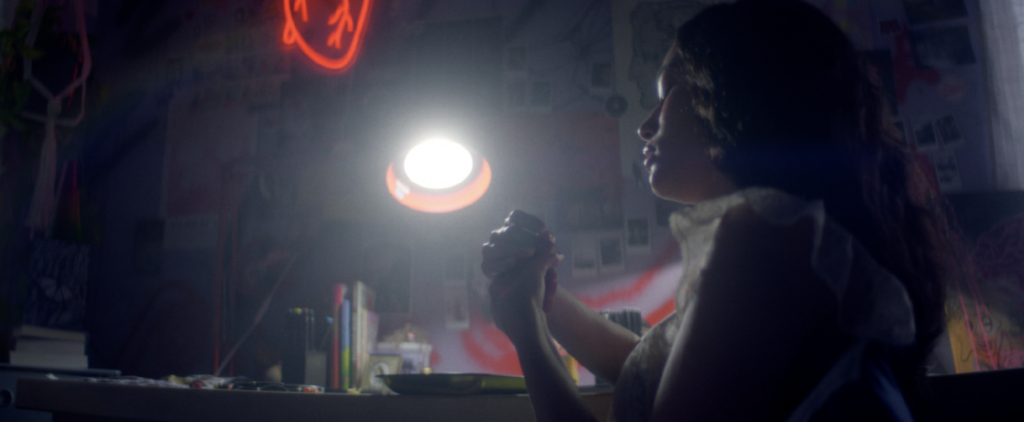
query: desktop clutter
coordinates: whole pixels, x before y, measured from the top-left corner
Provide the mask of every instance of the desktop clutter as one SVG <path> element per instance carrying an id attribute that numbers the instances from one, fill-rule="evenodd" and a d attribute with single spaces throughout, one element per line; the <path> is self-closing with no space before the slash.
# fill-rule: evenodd
<path id="1" fill-rule="evenodd" d="M 182 376 L 171 375 L 158 379 L 121 375 L 116 371 L 105 371 L 102 376 L 90 376 L 86 348 L 87 333 L 24 324 L 11 332 L 10 364 L 3 367 L 48 372 L 61 379 L 61 374 L 78 371 L 86 381 L 163 387 L 273 391 L 315 393 L 392 394 L 382 377 L 393 375 L 429 374 L 432 348 L 425 330 L 410 324 L 378 339 L 379 318 L 374 311 L 374 291 L 359 281 L 349 284 L 334 285 L 332 310 L 326 316 L 308 308 L 290 308 L 281 310 L 286 313 L 281 363 L 269 369 L 264 382 L 242 377 L 226 377 L 213 374 Z M 244 334 L 219 366 L 223 368 L 246 339 Z M 252 324 L 257 326 L 261 317 Z"/>
<path id="2" fill-rule="evenodd" d="M 286 385 L 321 385 L 332 391 L 383 393 L 391 392 L 380 377 L 389 375 L 430 373 L 429 361 L 432 348 L 425 331 L 410 324 L 388 335 L 378 343 L 379 318 L 374 311 L 375 294 L 372 289 L 358 281 L 350 285 L 340 284 L 335 286 L 332 314 L 319 319 L 313 309 L 297 308 L 288 310 L 286 343 L 280 370 L 280 380 Z M 324 328 L 318 328 L 318 324 L 325 324 Z"/>

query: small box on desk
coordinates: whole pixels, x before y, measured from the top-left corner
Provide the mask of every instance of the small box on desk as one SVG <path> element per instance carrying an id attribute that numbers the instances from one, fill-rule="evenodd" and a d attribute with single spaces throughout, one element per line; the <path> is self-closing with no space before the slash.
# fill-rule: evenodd
<path id="1" fill-rule="evenodd" d="M 282 382 L 286 384 L 298 384 L 326 386 L 327 361 L 327 356 L 325 352 L 310 350 L 300 351 L 286 352 L 283 357 L 282 366 Z"/>
<path id="2" fill-rule="evenodd" d="M 302 384 L 324 386 L 326 385 L 327 364 L 326 353 L 317 349 L 317 336 L 315 312 L 311 309 L 305 308 L 289 308 L 286 323 L 286 335 L 282 359 L 282 382 L 288 384 Z"/>

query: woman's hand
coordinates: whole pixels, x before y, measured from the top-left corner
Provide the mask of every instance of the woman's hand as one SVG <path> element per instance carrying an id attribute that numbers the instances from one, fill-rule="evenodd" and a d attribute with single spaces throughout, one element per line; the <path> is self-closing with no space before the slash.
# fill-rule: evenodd
<path id="1" fill-rule="evenodd" d="M 544 300 L 549 286 L 554 287 L 554 266 L 561 262 L 562 256 L 555 251 L 555 237 L 545 230 L 537 234 L 527 233 L 529 237 L 524 237 L 524 230 L 515 226 L 507 226 L 492 232 L 488 243 L 484 244 L 482 251 L 483 259 L 481 266 L 484 273 L 492 282 L 489 288 L 491 300 L 491 309 L 497 326 L 514 342 L 528 336 L 536 336 L 538 328 L 543 325 L 537 322 L 543 317 Z M 546 277 L 551 283 L 545 282 Z"/>

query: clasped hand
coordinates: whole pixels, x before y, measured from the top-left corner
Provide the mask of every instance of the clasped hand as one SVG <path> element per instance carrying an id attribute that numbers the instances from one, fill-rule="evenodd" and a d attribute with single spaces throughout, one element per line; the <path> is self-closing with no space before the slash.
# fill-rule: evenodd
<path id="1" fill-rule="evenodd" d="M 491 280 L 489 290 L 491 301 L 491 309 L 497 326 L 514 341 L 521 336 L 530 335 L 536 326 L 536 317 L 540 317 L 557 288 L 556 276 L 554 268 L 564 258 L 555 251 L 555 238 L 546 229 L 535 234 L 514 225 L 507 225 L 492 232 L 488 242 L 483 245 L 481 268 L 487 278 Z"/>

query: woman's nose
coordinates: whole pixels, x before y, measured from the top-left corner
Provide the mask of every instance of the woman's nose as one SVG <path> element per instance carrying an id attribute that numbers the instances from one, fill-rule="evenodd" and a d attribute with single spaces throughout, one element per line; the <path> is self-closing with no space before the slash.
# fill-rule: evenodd
<path id="1" fill-rule="evenodd" d="M 659 128 L 658 123 L 658 113 L 662 107 L 659 104 L 651 113 L 639 127 L 638 130 L 638 134 L 641 139 L 645 141 L 650 141 L 657 132 Z"/>

